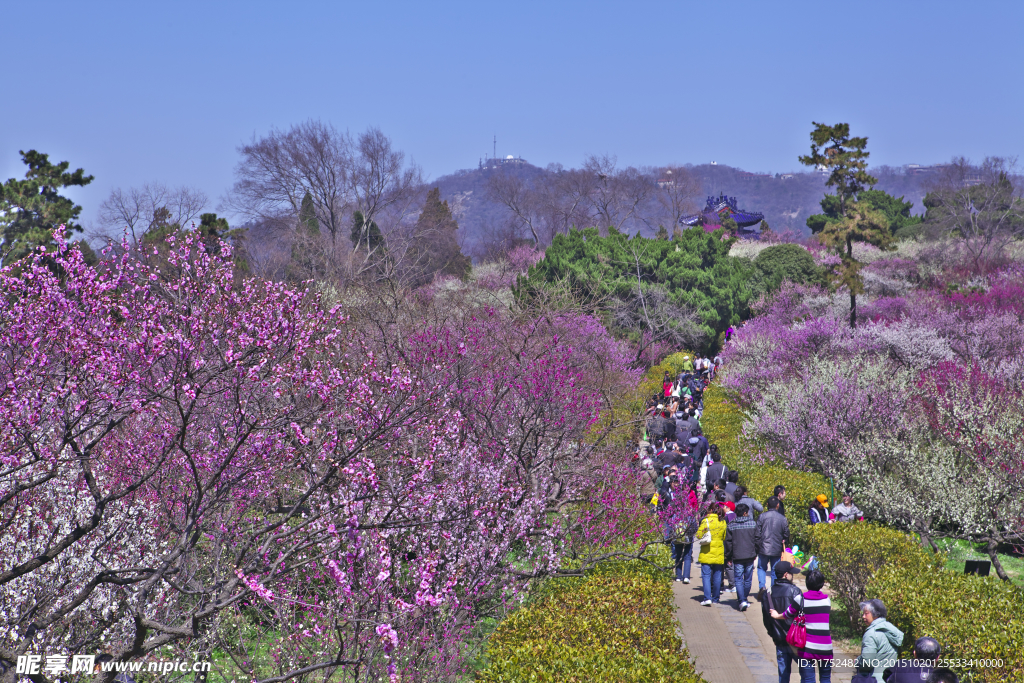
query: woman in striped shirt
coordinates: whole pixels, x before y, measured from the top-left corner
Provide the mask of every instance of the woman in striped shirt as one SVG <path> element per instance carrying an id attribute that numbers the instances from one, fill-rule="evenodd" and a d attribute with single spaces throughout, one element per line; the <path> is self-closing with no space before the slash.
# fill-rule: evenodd
<path id="1" fill-rule="evenodd" d="M 807 632 L 807 641 L 805 647 L 797 653 L 801 683 L 815 683 L 814 669 L 818 668 L 819 680 L 823 683 L 830 683 L 833 653 L 829 624 L 829 618 L 831 603 L 829 596 L 821 591 L 825 581 L 822 573 L 816 569 L 809 572 L 806 579 L 807 590 L 800 596 L 795 597 L 792 603 L 785 612 L 780 613 L 772 608 L 771 616 L 776 619 L 791 619 L 802 611 L 804 613 Z"/>

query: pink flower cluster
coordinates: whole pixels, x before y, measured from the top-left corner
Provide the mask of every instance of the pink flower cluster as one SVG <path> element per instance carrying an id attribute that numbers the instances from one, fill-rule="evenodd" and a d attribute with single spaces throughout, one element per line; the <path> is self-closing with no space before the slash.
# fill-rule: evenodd
<path id="1" fill-rule="evenodd" d="M 328 308 L 313 292 L 235 276 L 229 247 L 214 256 L 190 235 L 151 257 L 128 249 L 93 270 L 74 249 L 62 248 L 55 260 L 40 256 L 0 272 L 0 518 L 4 523 L 0 549 L 0 645 L 11 652 L 72 642 L 91 652 L 103 642 L 136 658 L 166 646 L 187 651 L 200 638 L 206 647 L 238 653 L 233 661 L 253 680 L 344 668 L 361 677 L 436 681 L 456 674 L 466 651 L 461 642 L 485 607 L 513 599 L 527 579 L 563 570 L 566 556 L 597 558 L 623 538 L 634 539 L 635 475 L 602 459 L 592 432 L 607 396 L 637 381 L 624 351 L 595 318 L 573 314 L 525 316 L 489 309 L 467 320 L 426 325 L 395 348 L 351 326 L 340 307 Z M 264 641 L 272 666 L 244 654 L 232 625 Z"/>

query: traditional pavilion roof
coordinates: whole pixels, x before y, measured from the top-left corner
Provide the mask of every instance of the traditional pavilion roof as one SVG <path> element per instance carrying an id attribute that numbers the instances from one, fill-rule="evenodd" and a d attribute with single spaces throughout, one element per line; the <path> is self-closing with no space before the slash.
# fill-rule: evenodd
<path id="1" fill-rule="evenodd" d="M 688 226 L 705 225 L 720 225 L 723 218 L 730 214 L 739 228 L 745 228 L 759 224 L 765 216 L 761 213 L 738 209 L 736 198 L 720 194 L 718 198 L 709 195 L 705 209 L 699 213 L 680 218 L 680 223 Z"/>

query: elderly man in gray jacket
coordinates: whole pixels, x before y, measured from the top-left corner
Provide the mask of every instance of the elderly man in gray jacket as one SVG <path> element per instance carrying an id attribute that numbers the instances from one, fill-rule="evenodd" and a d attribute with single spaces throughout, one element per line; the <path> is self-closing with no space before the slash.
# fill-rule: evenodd
<path id="1" fill-rule="evenodd" d="M 782 552 L 789 538 L 789 523 L 785 516 L 778 512 L 779 500 L 773 496 L 766 501 L 766 511 L 760 515 L 756 522 L 755 539 L 755 546 L 757 553 L 757 566 L 759 585 L 759 592 L 758 599 L 761 600 L 766 589 L 766 572 L 770 574 L 775 564 L 780 560 Z"/>

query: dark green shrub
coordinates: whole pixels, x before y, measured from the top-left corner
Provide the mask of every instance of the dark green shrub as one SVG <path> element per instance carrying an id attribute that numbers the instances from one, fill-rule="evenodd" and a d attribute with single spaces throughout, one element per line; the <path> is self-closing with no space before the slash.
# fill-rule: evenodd
<path id="1" fill-rule="evenodd" d="M 773 292 L 779 289 L 783 281 L 789 281 L 801 284 L 822 284 L 824 280 L 823 273 L 807 250 L 797 244 L 779 244 L 767 248 L 760 252 L 753 261 L 756 273 L 755 278 L 758 284 L 758 289 L 763 292 Z"/>
<path id="2" fill-rule="evenodd" d="M 753 291 L 750 286 L 751 262 L 745 259 L 728 256 L 734 239 L 726 239 L 722 230 L 706 233 L 701 227 L 681 231 L 671 240 L 647 239 L 638 235 L 631 237 L 610 227 L 604 238 L 596 227 L 556 235 L 541 261 L 531 267 L 527 275 L 519 279 L 516 288 L 517 296 L 530 298 L 532 290 L 556 284 L 569 288 L 578 298 L 598 303 L 606 309 L 637 298 L 638 277 L 646 292 L 663 289 L 674 306 L 695 311 L 698 318 L 697 325 L 710 342 L 730 325 L 736 324 L 747 315 Z"/>

